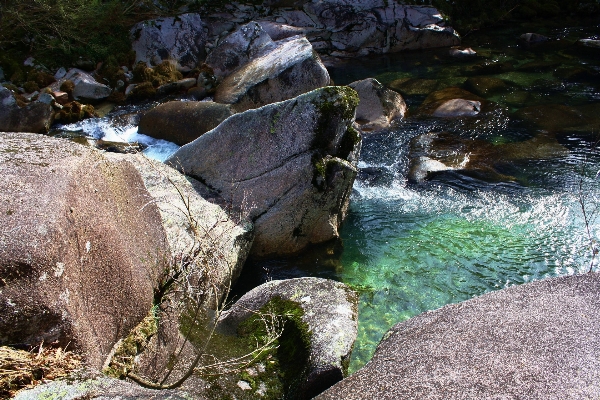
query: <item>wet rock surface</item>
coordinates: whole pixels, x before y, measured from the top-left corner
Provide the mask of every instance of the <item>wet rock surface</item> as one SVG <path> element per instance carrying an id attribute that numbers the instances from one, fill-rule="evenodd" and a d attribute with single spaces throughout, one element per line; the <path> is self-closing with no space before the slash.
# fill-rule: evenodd
<path id="1" fill-rule="evenodd" d="M 600 320 L 600 274 L 591 273 L 583 275 L 549 279 L 494 292 L 457 304 L 448 305 L 437 310 L 427 312 L 395 326 L 388 332 L 368 365 L 322 394 L 316 399 L 361 399 L 370 398 L 387 399 L 410 398 L 494 398 L 502 397 L 553 398 L 592 398 L 600 395 L 600 386 L 596 378 L 599 365 L 600 340 L 596 328 Z"/>

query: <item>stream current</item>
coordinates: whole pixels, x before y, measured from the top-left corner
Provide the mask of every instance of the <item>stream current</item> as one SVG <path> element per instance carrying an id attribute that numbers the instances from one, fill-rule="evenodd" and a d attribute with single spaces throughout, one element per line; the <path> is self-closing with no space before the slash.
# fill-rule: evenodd
<path id="1" fill-rule="evenodd" d="M 342 281 L 360 292 L 359 333 L 350 364 L 351 373 L 367 363 L 384 333 L 393 325 L 424 312 L 510 286 L 549 277 L 582 273 L 595 267 L 581 205 L 583 199 L 592 240 L 596 240 L 600 221 L 594 218 L 599 194 L 598 175 L 600 167 L 600 152 L 597 145 L 600 134 L 600 50 L 574 44 L 580 38 L 599 39 L 600 25 L 581 27 L 547 27 L 518 26 L 473 34 L 463 38 L 463 46 L 477 50 L 477 57 L 463 60 L 450 57 L 447 49 L 413 52 L 354 60 L 329 69 L 334 82 L 339 85 L 373 76 L 384 84 L 399 87 L 409 107 L 409 116 L 388 129 L 364 135 L 359 171 L 348 215 L 341 232 L 343 245 L 327 246 L 304 256 L 285 259 L 249 261 L 236 289 L 237 296 L 267 280 L 304 276 L 318 276 Z M 524 142 L 539 135 L 552 136 L 566 150 L 559 155 L 494 159 L 494 154 L 488 155 L 488 165 L 508 179 L 487 179 L 456 171 L 438 174 L 422 184 L 408 183 L 410 139 L 429 132 L 448 132 L 467 140 L 480 140 L 498 146 Z M 413 115 L 429 91 L 451 86 L 466 87 L 468 78 L 481 76 L 501 79 L 505 86 L 483 97 L 498 104 L 499 114 L 492 118 L 450 119 L 419 118 Z M 121 109 L 102 119 L 62 127 L 63 132 L 77 131 L 97 139 L 143 142 L 149 156 L 163 160 L 178 146 L 136 134 L 135 121 L 129 124 L 112 122 L 131 110 Z M 550 39 L 538 45 L 519 44 L 519 34 L 537 31 Z M 572 110 L 573 121 L 552 111 L 555 104 Z M 529 119 L 518 112 L 528 107 L 538 120 Z"/>

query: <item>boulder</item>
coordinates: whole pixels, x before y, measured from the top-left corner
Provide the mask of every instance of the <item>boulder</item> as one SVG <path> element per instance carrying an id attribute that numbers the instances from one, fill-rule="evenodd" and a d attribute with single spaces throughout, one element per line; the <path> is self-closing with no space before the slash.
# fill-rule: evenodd
<path id="1" fill-rule="evenodd" d="M 205 183 L 233 205 L 245 208 L 255 225 L 256 237 L 251 251 L 254 255 L 287 254 L 298 252 L 310 244 L 323 242 L 339 237 L 338 229 L 346 214 L 353 182 L 357 172 L 356 167 L 361 141 L 360 134 L 351 127 L 359 97 L 350 87 L 328 87 L 313 91 L 290 100 L 269 105 L 232 116 L 215 128 L 194 141 L 182 147 L 167 160 L 170 165 Z"/>
<path id="2" fill-rule="evenodd" d="M 271 103 L 286 100 L 320 87 L 326 86 L 330 84 L 329 74 L 307 39 L 298 37 L 291 38 L 276 42 L 273 48 L 248 63 L 226 78 L 217 88 L 214 98 L 216 102 L 232 104 L 235 111 L 239 112 L 258 107 Z"/>
<path id="3" fill-rule="evenodd" d="M 341 380 L 347 373 L 347 367 L 353 346 L 357 336 L 357 319 L 358 295 L 344 284 L 330 280 L 318 278 L 297 278 L 288 280 L 270 281 L 248 292 L 222 314 L 218 321 L 217 330 L 232 334 L 236 333 L 240 324 L 254 315 L 275 298 L 293 303 L 302 310 L 301 320 L 305 326 L 297 328 L 308 337 L 308 349 L 307 365 L 303 366 L 299 383 L 295 391 L 295 398 L 309 399 Z M 296 346 L 302 346 L 302 340 L 299 336 L 295 341 Z"/>
<path id="4" fill-rule="evenodd" d="M 173 17 L 167 17 L 144 21 L 134 25 L 130 32 L 132 43 L 132 48 L 136 55 L 135 63 L 144 61 L 148 66 L 161 64 L 164 60 L 176 60 L 181 69 L 193 69 L 205 56 L 205 47 L 207 36 L 205 32 L 205 25 L 198 14 L 188 13 Z"/>
<path id="5" fill-rule="evenodd" d="M 451 56 L 457 58 L 471 58 L 476 56 L 478 54 L 471 48 L 461 48 L 455 47 L 450 49 L 449 54 Z"/>
<path id="6" fill-rule="evenodd" d="M 431 399 L 454 398 L 482 399 L 515 398 L 564 399 L 596 398 L 600 396 L 600 382 L 597 378 L 600 365 L 600 336 L 597 331 L 600 321 L 600 275 L 596 273 L 548 279 L 505 289 L 425 313 L 394 326 L 384 337 L 371 361 L 363 368 L 316 398 L 320 400 L 335 399 Z"/>
<path id="7" fill-rule="evenodd" d="M 466 116 L 475 116 L 479 114 L 481 110 L 481 102 L 472 100 L 460 99 L 450 99 L 442 103 L 433 111 L 432 116 L 437 117 L 448 118 Z"/>
<path id="8" fill-rule="evenodd" d="M 182 101 L 170 101 L 162 104 L 144 113 L 139 122 L 138 132 L 158 139 L 162 139 L 173 142 L 181 146 L 194 140 L 203 134 L 219 125 L 223 121 L 233 114 L 231 106 L 212 102 Z"/>
<path id="9" fill-rule="evenodd" d="M 272 40 L 276 41 L 299 35 L 305 35 L 310 32 L 311 32 L 311 28 L 301 27 L 297 27 L 271 21 L 258 21 L 261 27 L 269 36 Z"/>
<path id="10" fill-rule="evenodd" d="M 393 120 L 402 119 L 406 113 L 407 109 L 406 103 L 400 94 L 386 88 L 375 79 L 369 78 L 363 80 L 354 82 L 348 85 L 352 88 L 357 91 L 360 101 L 356 111 L 356 121 L 362 131 L 369 131 L 387 128 Z"/>
<path id="11" fill-rule="evenodd" d="M 33 345 L 54 343 L 81 352 L 92 367 L 100 367 L 116 341 L 128 334 L 129 330 L 145 317 L 153 304 L 153 290 L 160 274 L 164 269 L 168 248 L 159 213 L 136 170 L 128 163 L 110 161 L 98 151 L 69 141 L 34 134 L 0 133 L 1 202 L 0 224 L 3 228 L 0 237 L 0 345 L 13 344 Z"/>
<path id="12" fill-rule="evenodd" d="M 155 312 L 158 319 L 157 333 L 150 338 L 147 349 L 136 357 L 135 366 L 137 372 L 161 382 L 170 366 L 177 366 L 169 382 L 179 379 L 193 360 L 196 350 L 181 333 L 190 328 L 183 328 L 182 317 L 192 304 L 200 303 L 202 316 L 206 309 L 214 309 L 223 301 L 238 278 L 253 242 L 254 233 L 252 224 L 246 219 L 242 211 L 233 207 L 201 183 L 162 163 L 138 155 L 109 155 L 113 159 L 130 161 L 139 172 L 147 189 L 159 211 L 170 249 L 169 259 L 174 267 L 169 274 L 181 267 L 184 275 L 179 277 L 169 292 L 163 294 L 161 305 Z"/>
<path id="13" fill-rule="evenodd" d="M 448 118 L 449 117 L 472 116 L 478 115 L 482 110 L 482 106 L 486 105 L 484 99 L 465 90 L 454 87 L 449 87 L 429 94 L 417 111 L 417 114 Z"/>
<path id="14" fill-rule="evenodd" d="M 74 84 L 72 93 L 70 93 L 75 100 L 101 100 L 107 98 L 112 92 L 111 88 L 96 81 L 93 76 L 82 70 L 73 68 L 68 71 L 66 75 L 50 86 L 51 90 L 55 92 L 60 90 L 63 83 L 68 80 Z"/>
<path id="15" fill-rule="evenodd" d="M 65 380 L 58 380 L 47 383 L 41 384 L 32 389 L 21 391 L 15 396 L 15 400 L 59 399 L 63 400 L 92 399 L 112 400 L 133 399 L 162 400 L 187 400 L 191 398 L 189 394 L 179 390 L 152 390 L 143 388 L 137 384 L 96 374 L 96 376 L 82 377 L 72 376 Z M 200 400 L 204 399 L 195 394 L 194 398 Z"/>
<path id="16" fill-rule="evenodd" d="M 404 78 L 394 80 L 388 84 L 390 88 L 399 92 L 405 96 L 417 95 L 421 95 L 425 96 L 436 90 L 440 88 L 440 83 L 438 80 L 432 79 Z"/>
<path id="17" fill-rule="evenodd" d="M 18 105 L 16 99 L 10 90 L 0 85 L 0 132 L 23 132 L 44 133 L 48 132 L 53 121 L 55 114 L 51 105 L 43 102 L 36 101 L 29 103 L 22 107 Z"/>
<path id="18" fill-rule="evenodd" d="M 236 30 L 222 39 L 214 50 L 207 57 L 205 63 L 212 68 L 216 77 L 223 78 L 229 75 L 236 70 L 258 56 L 262 51 L 273 47 L 274 43 L 270 36 L 267 34 L 257 22 L 252 21 L 241 26 Z"/>
<path id="19" fill-rule="evenodd" d="M 271 17 L 273 22 L 305 29 L 308 38 L 322 54 L 327 54 L 336 57 L 352 57 L 432 47 L 454 46 L 460 44 L 460 37 L 452 28 L 444 26 L 443 18 L 435 8 L 426 6 L 403 5 L 393 1 L 379 1 L 357 2 L 333 0 L 314 2 L 303 2 L 302 7 L 274 9 Z"/>
<path id="20" fill-rule="evenodd" d="M 246 219 L 241 210 L 235 210 L 224 200 L 201 183 L 160 162 L 149 159 L 139 154 L 133 155 L 122 155 L 112 154 L 108 157 L 117 160 L 125 160 L 131 163 L 139 173 L 149 194 L 158 208 L 169 245 L 171 260 L 193 259 L 196 276 L 203 278 L 209 277 L 211 281 L 207 283 L 218 289 L 217 300 L 221 299 L 229 285 L 233 285 L 239 276 L 252 244 L 254 232 L 252 224 Z"/>
<path id="21" fill-rule="evenodd" d="M 431 132 L 417 136 L 411 140 L 409 156 L 410 164 L 409 163 L 408 181 L 415 183 L 419 183 L 429 179 L 444 171 L 456 171 L 464 175 L 495 182 L 502 181 L 514 181 L 516 178 L 502 174 L 496 166 L 516 161 L 531 160 L 545 160 L 557 157 L 565 157 L 569 151 L 557 141 L 555 137 L 542 134 L 525 141 L 500 144 L 496 145 L 482 139 L 465 138 L 458 135 L 446 132 Z"/>

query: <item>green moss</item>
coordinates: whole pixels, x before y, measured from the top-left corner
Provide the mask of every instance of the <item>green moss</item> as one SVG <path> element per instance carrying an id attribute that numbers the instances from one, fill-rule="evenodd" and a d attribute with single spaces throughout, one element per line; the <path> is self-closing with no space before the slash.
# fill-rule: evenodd
<path id="1" fill-rule="evenodd" d="M 32 93 L 36 91 L 39 91 L 39 87 L 37 83 L 33 81 L 28 81 L 23 84 L 23 89 L 24 89 L 26 93 Z"/>
<path id="2" fill-rule="evenodd" d="M 315 139 L 312 147 L 316 149 L 324 149 L 328 147 L 331 141 L 335 136 L 339 127 L 339 123 L 345 121 L 348 125 L 354 119 L 356 107 L 358 106 L 359 100 L 357 92 L 353 89 L 347 86 L 330 86 L 320 90 L 320 95 L 313 101 L 319 113 L 319 118 L 317 123 Z"/>
<path id="3" fill-rule="evenodd" d="M 145 350 L 151 338 L 157 333 L 158 329 L 157 309 L 153 308 L 149 313 L 121 342 L 117 348 L 107 368 L 103 371 L 106 375 L 117 378 L 123 378 L 135 368 L 135 357 Z"/>
<path id="4" fill-rule="evenodd" d="M 285 398 L 292 399 L 298 397 L 298 391 L 306 376 L 306 368 L 309 362 L 310 348 L 312 335 L 307 324 L 302 319 L 304 312 L 299 303 L 278 297 L 274 297 L 260 309 L 258 313 L 249 318 L 238 327 L 238 335 L 247 340 L 250 345 L 265 340 L 267 333 L 261 315 L 277 315 L 283 318 L 284 327 L 282 335 L 278 339 L 276 344 L 277 348 L 276 354 L 282 381 L 284 385 L 286 394 Z M 264 354 L 265 359 L 270 354 Z"/>

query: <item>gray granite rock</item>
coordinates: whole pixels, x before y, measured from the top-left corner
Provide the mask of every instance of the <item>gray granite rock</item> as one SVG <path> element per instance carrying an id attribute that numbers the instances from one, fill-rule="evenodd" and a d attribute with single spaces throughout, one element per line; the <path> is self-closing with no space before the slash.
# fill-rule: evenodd
<path id="1" fill-rule="evenodd" d="M 181 148 L 168 159 L 167 163 L 207 184 L 235 206 L 245 209 L 255 224 L 256 235 L 252 251 L 254 255 L 288 254 L 300 251 L 310 244 L 323 242 L 338 237 L 338 229 L 346 214 L 361 143 L 360 133 L 351 128 L 358 99 L 355 90 L 347 87 L 327 87 L 310 92 L 293 99 L 237 114 L 224 121 L 216 128 Z"/>
<path id="2" fill-rule="evenodd" d="M 600 275 L 596 273 L 548 279 L 502 290 L 423 314 L 396 325 L 385 335 L 372 360 L 363 368 L 317 397 L 318 400 L 335 399 L 518 399 L 589 399 L 600 397 L 600 382 L 597 377 L 600 366 Z"/>
<path id="3" fill-rule="evenodd" d="M 136 62 L 145 62 L 148 66 L 158 65 L 165 60 L 177 60 L 180 68 L 193 69 L 205 56 L 205 47 L 207 38 L 205 30 L 205 25 L 198 14 L 188 13 L 173 17 L 160 18 L 141 22 L 137 24 L 131 29 L 130 36 L 132 40 L 132 48 L 136 53 Z"/>
<path id="4" fill-rule="evenodd" d="M 325 67 L 307 39 L 299 37 L 292 37 L 275 43 L 275 46 L 249 62 L 227 77 L 217 88 L 214 98 L 216 102 L 231 104 L 235 110 L 239 112 L 276 102 L 286 100 L 320 87 L 330 85 L 330 77 Z"/>
<path id="5" fill-rule="evenodd" d="M 297 398 L 311 398 L 342 379 L 347 374 L 347 367 L 357 333 L 357 317 L 358 295 L 342 283 L 320 278 L 298 278 L 286 280 L 270 281 L 245 294 L 228 310 L 222 314 L 217 326 L 218 330 L 234 334 L 240 324 L 252 316 L 274 298 L 294 301 L 303 310 L 302 321 L 306 324 L 310 339 L 308 363 L 305 368 Z"/>
<path id="6" fill-rule="evenodd" d="M 375 79 L 369 78 L 360 81 L 354 82 L 348 85 L 357 91 L 360 101 L 356 111 L 356 121 L 362 131 L 371 131 L 389 127 L 392 120 L 402 119 L 406 113 L 407 107 L 405 102 L 401 95 L 394 91 L 386 88 Z"/>

